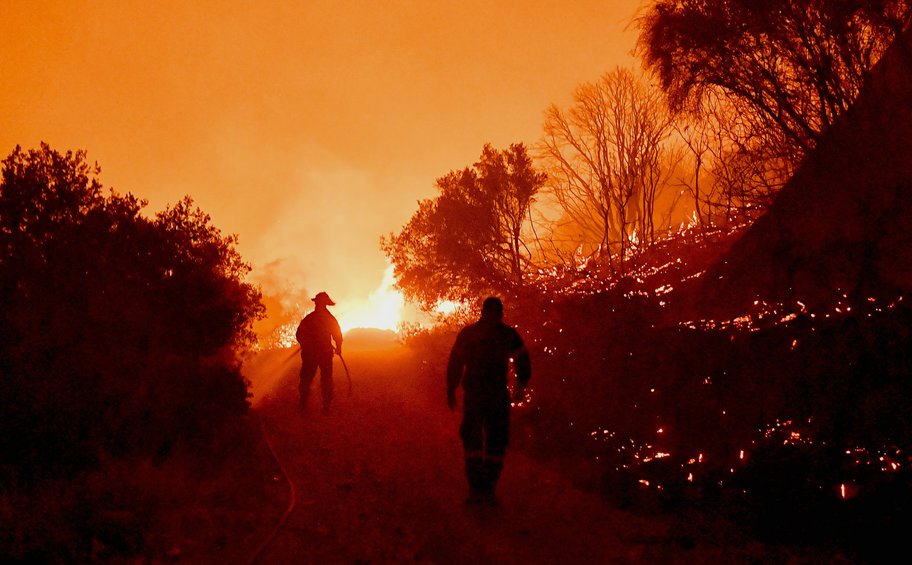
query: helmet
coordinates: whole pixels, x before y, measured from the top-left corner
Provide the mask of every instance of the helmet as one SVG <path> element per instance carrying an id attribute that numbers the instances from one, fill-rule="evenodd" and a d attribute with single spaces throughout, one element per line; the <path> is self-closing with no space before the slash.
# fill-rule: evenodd
<path id="1" fill-rule="evenodd" d="M 326 292 L 320 292 L 311 300 L 318 305 L 323 304 L 329 306 L 335 305 L 335 302 L 333 302 Z"/>

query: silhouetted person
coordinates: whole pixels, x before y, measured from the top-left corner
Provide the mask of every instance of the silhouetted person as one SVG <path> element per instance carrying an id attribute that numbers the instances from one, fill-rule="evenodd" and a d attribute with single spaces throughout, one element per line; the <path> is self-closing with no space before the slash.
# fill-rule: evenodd
<path id="1" fill-rule="evenodd" d="M 326 307 L 336 305 L 325 292 L 320 292 L 312 300 L 315 304 L 315 309 L 301 320 L 296 332 L 296 339 L 300 345 L 302 362 L 299 388 L 301 409 L 306 408 L 311 386 L 318 367 L 321 377 L 320 381 L 324 414 L 329 411 L 333 395 L 333 353 L 341 355 L 342 333 L 338 322 Z"/>
<path id="2" fill-rule="evenodd" d="M 497 503 L 494 492 L 503 467 L 503 461 L 509 438 L 509 414 L 511 398 L 506 384 L 511 359 L 515 364 L 517 386 L 514 397 L 520 399 L 531 376 L 530 358 L 521 337 L 515 329 L 503 323 L 503 304 L 497 297 L 488 297 L 483 304 L 480 320 L 461 330 L 451 351 L 447 371 L 447 402 L 451 410 L 456 408 L 455 392 L 460 383 L 464 391 L 463 418 L 460 429 L 464 450 L 466 475 L 470 490 L 467 503 L 485 503 L 493 505 Z"/>

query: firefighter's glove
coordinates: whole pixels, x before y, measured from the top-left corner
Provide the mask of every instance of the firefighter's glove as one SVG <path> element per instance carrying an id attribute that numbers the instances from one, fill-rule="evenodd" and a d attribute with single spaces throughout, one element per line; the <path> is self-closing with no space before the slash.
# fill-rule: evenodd
<path id="1" fill-rule="evenodd" d="M 447 403 L 448 407 L 451 411 L 455 410 L 456 406 L 456 400 L 455 391 L 447 391 Z"/>

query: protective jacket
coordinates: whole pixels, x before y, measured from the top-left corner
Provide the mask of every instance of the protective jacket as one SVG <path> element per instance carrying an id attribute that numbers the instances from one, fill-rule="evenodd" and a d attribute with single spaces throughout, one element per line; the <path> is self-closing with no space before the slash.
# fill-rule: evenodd
<path id="1" fill-rule="evenodd" d="M 302 319 L 296 331 L 296 338 L 301 347 L 301 355 L 312 355 L 322 357 L 332 357 L 334 351 L 332 342 L 334 342 L 337 350 L 341 350 L 341 346 L 343 339 L 339 323 L 333 315 L 325 308 L 317 308 Z"/>
<path id="2" fill-rule="evenodd" d="M 519 334 L 515 329 L 499 320 L 483 319 L 461 330 L 451 351 L 447 371 L 447 392 L 451 395 L 461 383 L 464 390 L 464 406 L 466 410 L 510 402 L 510 398 L 507 383 L 510 360 L 514 361 L 517 379 L 521 386 L 526 386 L 531 376 L 531 367 L 529 355 Z"/>

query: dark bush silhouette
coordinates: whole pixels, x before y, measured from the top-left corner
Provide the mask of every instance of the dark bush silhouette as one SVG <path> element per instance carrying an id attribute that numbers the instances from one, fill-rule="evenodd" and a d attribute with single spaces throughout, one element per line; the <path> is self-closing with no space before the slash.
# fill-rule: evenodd
<path id="1" fill-rule="evenodd" d="M 0 185 L 0 384 L 1 462 L 24 477 L 73 472 L 112 455 L 134 453 L 163 456 L 179 441 L 200 441 L 247 409 L 247 389 L 234 353 L 251 339 L 250 323 L 262 313 L 258 291 L 242 280 L 249 268 L 235 251 L 236 237 L 222 235 L 188 197 L 150 219 L 141 213 L 145 203 L 133 196 L 104 191 L 97 177 L 99 166 L 87 164 L 84 151 L 60 153 L 43 144 L 40 149 L 25 151 L 18 147 L 3 161 Z"/>

